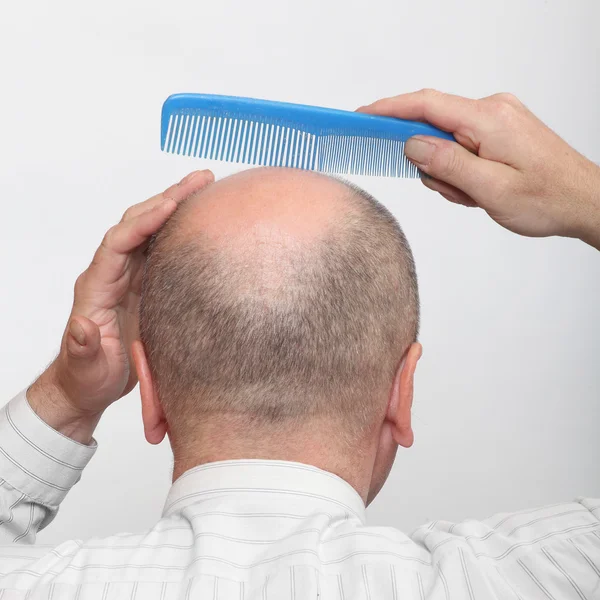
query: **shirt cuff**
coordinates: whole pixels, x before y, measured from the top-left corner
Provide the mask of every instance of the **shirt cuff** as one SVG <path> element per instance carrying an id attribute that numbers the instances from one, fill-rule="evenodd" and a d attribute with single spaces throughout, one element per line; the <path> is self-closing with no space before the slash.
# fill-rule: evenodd
<path id="1" fill-rule="evenodd" d="M 43 421 L 31 408 L 26 397 L 26 391 L 23 391 L 0 410 L 0 480 L 4 480 L 14 488 L 42 504 L 51 507 L 57 507 L 71 488 L 79 481 L 82 472 L 98 448 L 95 440 L 88 446 L 79 443 L 59 433 Z"/>

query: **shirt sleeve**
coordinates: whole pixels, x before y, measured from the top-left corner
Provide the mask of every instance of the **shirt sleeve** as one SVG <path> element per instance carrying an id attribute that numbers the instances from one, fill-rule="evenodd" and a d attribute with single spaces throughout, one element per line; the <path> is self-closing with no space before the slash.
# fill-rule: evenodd
<path id="1" fill-rule="evenodd" d="M 55 516 L 62 501 L 70 489 L 79 481 L 82 471 L 95 453 L 97 445 L 94 439 L 88 447 L 64 436 L 45 423 L 31 408 L 23 391 L 0 410 L 0 544 L 13 543 L 34 543 L 37 532 L 49 524 Z"/>
<path id="2" fill-rule="evenodd" d="M 418 529 L 411 537 L 428 550 L 440 576 L 440 585 L 450 591 L 449 598 L 542 598 L 552 600 L 579 600 L 600 598 L 600 499 L 581 498 L 571 503 L 563 503 L 512 513 L 502 513 L 483 521 L 468 520 L 455 524 L 444 521 L 437 521 Z M 488 595 L 491 589 L 497 593 Z"/>

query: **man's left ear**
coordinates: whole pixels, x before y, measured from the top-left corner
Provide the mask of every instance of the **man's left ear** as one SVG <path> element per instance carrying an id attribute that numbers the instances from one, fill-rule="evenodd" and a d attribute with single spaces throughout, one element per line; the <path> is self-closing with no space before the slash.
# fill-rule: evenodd
<path id="1" fill-rule="evenodd" d="M 152 444 L 159 444 L 164 438 L 167 432 L 168 427 L 165 415 L 156 390 L 148 362 L 144 347 L 141 341 L 137 340 L 132 345 L 132 355 L 138 376 L 140 387 L 140 393 L 142 405 L 142 413 L 145 435 L 148 442 Z"/>
<path id="2" fill-rule="evenodd" d="M 408 348 L 396 373 L 392 390 L 389 401 L 386 419 L 391 425 L 393 439 L 398 445 L 408 448 L 412 446 L 414 439 L 411 422 L 411 414 L 414 386 L 414 376 L 417 364 L 422 354 L 422 347 L 420 343 L 415 342 Z"/>

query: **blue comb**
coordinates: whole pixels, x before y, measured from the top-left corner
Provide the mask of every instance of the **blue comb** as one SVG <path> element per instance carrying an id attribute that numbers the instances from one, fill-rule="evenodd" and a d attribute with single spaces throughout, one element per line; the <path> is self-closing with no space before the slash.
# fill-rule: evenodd
<path id="1" fill-rule="evenodd" d="M 452 140 L 453 136 L 428 124 L 360 113 L 295 104 L 227 96 L 196 94 L 177 94 L 169 97 L 163 104 L 161 126 L 161 148 L 166 152 L 207 159 L 256 165 L 292 167 L 336 174 L 353 174 L 392 177 L 418 177 L 421 172 L 404 156 L 404 143 L 416 134 L 431 135 Z"/>

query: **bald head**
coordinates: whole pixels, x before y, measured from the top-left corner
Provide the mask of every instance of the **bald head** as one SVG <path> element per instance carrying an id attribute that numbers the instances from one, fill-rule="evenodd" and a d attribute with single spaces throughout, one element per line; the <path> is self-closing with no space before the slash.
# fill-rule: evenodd
<path id="1" fill-rule="evenodd" d="M 292 169 L 263 168 L 248 170 L 217 182 L 186 202 L 183 211 L 191 217 L 186 226 L 180 232 L 193 236 L 200 229 L 213 237 L 225 236 L 233 240 L 244 241 L 249 234 L 258 237 L 268 232 L 272 234 L 278 233 L 290 240 L 309 241 L 318 237 L 340 217 L 340 211 L 345 208 L 349 189 L 344 182 L 316 173 Z"/>
<path id="2" fill-rule="evenodd" d="M 412 255 L 401 230 L 389 212 L 361 190 L 317 173 L 286 169 L 253 169 L 219 181 L 186 201 L 154 239 L 148 254 L 140 312 L 141 335 L 171 429 L 190 429 L 208 413 L 241 415 L 268 423 L 293 423 L 311 418 L 330 417 L 338 419 L 355 432 L 369 423 L 384 406 L 397 366 L 408 346 L 416 339 L 418 323 L 418 295 Z"/>

